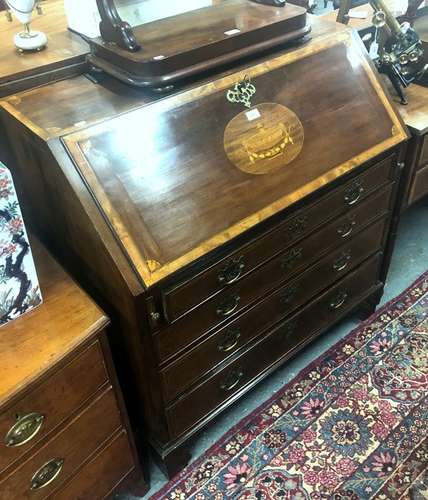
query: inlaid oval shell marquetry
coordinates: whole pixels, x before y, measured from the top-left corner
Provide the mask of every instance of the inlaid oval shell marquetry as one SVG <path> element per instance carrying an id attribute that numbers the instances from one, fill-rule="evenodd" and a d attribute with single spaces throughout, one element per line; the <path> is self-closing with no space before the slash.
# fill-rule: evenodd
<path id="1" fill-rule="evenodd" d="M 301 152 L 304 141 L 304 131 L 303 126 L 296 114 L 287 107 L 274 103 L 263 103 L 240 113 L 229 122 L 224 132 L 224 149 L 230 161 L 238 168 L 246 173 L 258 175 L 270 173 L 278 170 L 293 161 Z"/>

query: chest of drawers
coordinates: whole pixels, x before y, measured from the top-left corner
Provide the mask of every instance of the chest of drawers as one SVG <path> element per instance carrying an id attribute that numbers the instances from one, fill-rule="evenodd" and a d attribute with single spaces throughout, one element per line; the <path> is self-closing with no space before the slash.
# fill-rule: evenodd
<path id="1" fill-rule="evenodd" d="M 409 104 L 399 108 L 401 114 L 411 133 L 411 139 L 408 144 L 405 166 L 405 179 L 403 197 L 403 210 L 428 194 L 428 88 L 417 85 L 411 85 L 407 91 L 408 95 Z"/>
<path id="2" fill-rule="evenodd" d="M 44 296 L 44 303 L 40 308 L 1 328 L 0 336 L 0 497 L 5 500 L 58 498 L 71 499 L 103 499 L 118 491 L 144 491 L 144 483 L 120 390 L 117 384 L 105 335 L 108 320 L 103 314 L 64 272 L 40 244 L 34 239 L 33 244 L 36 263 Z"/>
<path id="3" fill-rule="evenodd" d="M 99 298 L 116 325 L 111 341 L 120 377 L 127 381 L 127 399 L 134 429 L 143 428 L 156 458 L 171 476 L 189 461 L 188 445 L 197 432 L 301 348 L 353 310 L 366 315 L 374 309 L 382 294 L 397 222 L 398 159 L 407 135 L 403 124 L 355 37 L 343 27 L 313 19 L 313 39 L 307 45 L 260 58 L 258 63 L 245 64 L 163 98 L 133 91 L 108 79 L 92 88 L 82 79 L 57 83 L 6 99 L 0 117 L 13 144 L 17 175 L 33 226 L 56 249 L 81 280 Z M 228 91 L 250 78 L 256 89 L 248 115 L 245 107 L 227 100 Z M 42 110 L 43 103 L 56 103 L 56 112 Z"/>

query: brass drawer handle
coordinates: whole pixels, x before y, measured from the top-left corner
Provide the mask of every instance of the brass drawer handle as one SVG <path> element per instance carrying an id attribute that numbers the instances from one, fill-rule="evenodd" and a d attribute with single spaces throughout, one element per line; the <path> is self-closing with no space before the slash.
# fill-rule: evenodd
<path id="1" fill-rule="evenodd" d="M 216 311 L 217 315 L 221 317 L 225 317 L 229 316 L 234 313 L 237 309 L 239 305 L 240 301 L 240 296 L 236 294 L 233 294 L 228 297 L 218 306 Z"/>
<path id="2" fill-rule="evenodd" d="M 221 389 L 225 390 L 226 391 L 230 391 L 237 387 L 241 380 L 244 374 L 242 369 L 238 367 L 238 369 L 233 370 L 229 373 L 224 381 L 221 385 Z"/>
<path id="3" fill-rule="evenodd" d="M 342 291 L 337 294 L 335 298 L 331 301 L 330 306 L 331 309 L 334 310 L 340 309 L 346 302 L 348 298 L 348 293 L 343 291 Z"/>
<path id="4" fill-rule="evenodd" d="M 355 204 L 361 199 L 361 195 L 364 193 L 364 189 L 362 185 L 361 181 L 355 181 L 345 192 L 345 198 L 344 198 L 346 203 L 351 206 Z"/>
<path id="5" fill-rule="evenodd" d="M 27 443 L 37 435 L 43 424 L 44 416 L 38 413 L 33 412 L 22 417 L 18 417 L 17 421 L 11 428 L 6 435 L 4 441 L 7 447 L 18 447 Z"/>
<path id="6" fill-rule="evenodd" d="M 281 260 L 281 268 L 286 271 L 290 270 L 302 259 L 303 255 L 303 249 L 301 248 L 295 248 L 285 253 Z"/>
<path id="7" fill-rule="evenodd" d="M 356 225 L 356 221 L 354 220 L 349 220 L 337 227 L 337 233 L 340 237 L 345 238 L 351 235 Z"/>
<path id="8" fill-rule="evenodd" d="M 290 239 L 294 239 L 303 234 L 306 229 L 308 220 L 308 217 L 305 215 L 301 215 L 292 220 L 291 223 L 288 224 L 287 229 L 288 236 Z"/>
<path id="9" fill-rule="evenodd" d="M 243 261 L 243 256 L 238 257 L 240 258 L 235 258 L 228 261 L 218 276 L 218 282 L 222 285 L 229 285 L 237 281 L 242 275 L 245 265 Z"/>
<path id="10" fill-rule="evenodd" d="M 348 266 L 351 260 L 351 253 L 348 251 L 343 251 L 339 258 L 337 258 L 333 265 L 333 269 L 338 272 L 345 270 Z"/>
<path id="11" fill-rule="evenodd" d="M 61 471 L 64 463 L 64 459 L 55 458 L 51 460 L 42 466 L 33 476 L 31 480 L 31 490 L 39 490 L 47 486 L 57 478 Z"/>
<path id="12" fill-rule="evenodd" d="M 292 335 L 295 331 L 297 326 L 297 322 L 292 320 L 293 321 L 289 321 L 282 326 L 280 331 L 283 337 L 286 339 Z"/>
<path id="13" fill-rule="evenodd" d="M 239 329 L 234 329 L 236 330 L 229 329 L 225 334 L 222 340 L 218 345 L 218 350 L 225 353 L 229 352 L 235 348 L 238 344 L 241 334 Z"/>

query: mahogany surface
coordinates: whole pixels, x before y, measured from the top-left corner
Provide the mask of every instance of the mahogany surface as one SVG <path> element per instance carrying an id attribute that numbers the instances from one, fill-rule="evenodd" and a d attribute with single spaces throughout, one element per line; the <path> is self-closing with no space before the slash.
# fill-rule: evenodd
<path id="1" fill-rule="evenodd" d="M 137 26 L 132 29 L 136 43 L 141 49 L 132 51 L 111 43 L 111 39 L 96 38 L 88 40 L 92 51 L 89 60 L 93 64 L 136 86 L 152 86 L 159 87 L 171 84 L 176 81 L 257 53 L 268 48 L 301 38 L 310 31 L 305 8 L 287 3 L 284 7 L 276 7 L 258 4 L 244 0 L 215 0 L 208 6 Z"/>
<path id="2" fill-rule="evenodd" d="M 10 499 L 60 497 L 75 480 L 76 474 L 80 477 L 79 484 L 73 486 L 77 498 L 86 499 L 103 498 L 114 491 L 141 491 L 141 484 L 145 484 L 118 384 L 105 334 L 108 319 L 95 303 L 82 291 L 56 262 L 36 238 L 30 238 L 44 301 L 37 309 L 2 327 L 0 337 L 0 497 Z M 19 446 L 6 446 L 7 436 L 22 417 L 35 413 L 43 417 L 40 428 Z M 31 481 L 36 472 L 53 459 L 65 459 L 57 478 L 41 489 L 31 490 Z M 118 464 L 109 451 L 120 435 L 125 455 Z M 99 482 L 100 496 L 96 497 L 84 490 L 93 481 Z M 85 463 L 90 459 L 95 462 L 87 472 Z"/>
<path id="3" fill-rule="evenodd" d="M 0 34 L 2 41 L 0 56 L 0 97 L 52 81 L 82 73 L 86 67 L 85 58 L 89 50 L 88 46 L 81 37 L 68 30 L 63 0 L 49 0 L 43 3 L 43 16 L 35 15 L 31 25 L 34 29 L 43 31 L 48 37 L 48 47 L 40 52 L 21 53 L 15 48 L 13 37 L 16 33 L 22 31 L 23 27 L 18 21 L 8 22 L 4 14 L 0 16 Z"/>
<path id="4" fill-rule="evenodd" d="M 314 191 L 358 164 L 375 156 L 382 149 L 398 143 L 406 136 L 385 94 L 379 99 L 368 74 L 369 69 L 363 52 L 350 45 L 350 34 L 346 31 L 342 38 L 333 37 L 309 48 L 296 49 L 291 56 L 278 57 L 242 73 L 217 81 L 211 86 L 206 86 L 167 98 L 95 127 L 64 138 L 67 148 L 77 160 L 79 167 L 122 242 L 146 286 L 150 286 L 228 240 Z M 223 149 L 223 139 L 227 123 L 246 108 L 226 101 L 226 91 L 246 76 L 254 79 L 257 89 L 252 105 L 255 111 L 260 103 L 280 102 L 294 111 L 302 122 L 305 136 L 303 150 L 290 166 L 286 165 L 272 175 L 248 175 L 231 164 Z M 311 74 L 311 84 L 302 85 L 298 75 Z M 318 100 L 316 104 L 309 98 L 317 88 Z M 251 134 L 256 134 L 257 128 L 252 123 Z M 326 148 L 325 143 L 335 144 L 334 149 Z M 198 232 L 194 231 L 192 220 L 198 224 Z M 353 59 L 346 57 L 348 51 L 352 52 Z"/>
<path id="5" fill-rule="evenodd" d="M 381 250 L 385 231 L 385 221 L 381 220 L 362 232 L 358 237 L 336 248 L 318 263 L 305 269 L 302 276 L 290 280 L 267 299 L 259 302 L 245 315 L 241 316 L 221 329 L 216 331 L 207 339 L 168 365 L 162 373 L 163 384 L 166 397 L 169 401 L 174 399 L 197 381 L 202 379 L 207 370 L 213 369 L 246 345 L 262 332 L 268 330 L 311 298 L 307 291 L 316 294 L 334 283 L 336 279 L 357 266 L 370 256 L 373 247 Z"/>
<path id="6" fill-rule="evenodd" d="M 245 281 L 225 288 L 210 300 L 203 303 L 191 314 L 185 315 L 160 332 L 155 339 L 158 350 L 160 363 L 166 361 L 178 354 L 201 337 L 207 332 L 227 323 L 228 327 L 235 327 L 229 320 L 234 319 L 249 305 L 265 296 L 279 285 L 286 283 L 300 273 L 311 267 L 319 257 L 336 248 L 351 235 L 357 234 L 367 223 L 380 215 L 385 215 L 390 207 L 391 188 L 380 193 L 363 204 L 320 231 L 297 243 L 270 261 L 260 269 L 249 275 Z M 272 308 L 279 313 L 289 312 L 290 307 L 307 297 L 307 284 L 301 282 L 293 295 L 293 300 L 279 308 L 282 293 L 278 297 L 278 303 Z M 217 312 L 218 306 L 234 294 L 240 295 L 240 302 L 234 312 L 226 318 L 218 316 Z M 320 290 L 325 282 L 324 272 L 321 272 L 322 279 L 317 286 L 316 282 L 315 268 L 311 289 Z M 267 252 L 269 243 L 265 241 L 262 248 Z M 343 228 L 351 234 L 344 237 Z M 371 241 L 377 240 L 372 234 Z M 266 321 L 266 318 L 260 318 L 259 321 Z M 302 274 L 297 277 L 302 280 Z"/>
<path id="7" fill-rule="evenodd" d="M 187 446 L 195 434 L 294 353 L 352 311 L 369 314 L 381 299 L 398 221 L 396 206 L 400 170 L 398 162 L 407 135 L 402 121 L 359 44 L 346 28 L 314 19 L 314 38 L 304 46 L 265 55 L 258 60 L 193 83 L 181 92 L 162 97 L 112 84 L 109 77 L 92 86 L 80 77 L 10 97 L 2 103 L 1 116 L 16 159 L 15 177 L 23 197 L 26 217 L 107 310 L 116 325 L 109 336 L 136 432 L 142 427 L 157 459 L 171 476 L 183 467 L 189 458 Z M 305 139 L 300 156 L 264 176 L 245 173 L 226 158 L 223 133 L 229 121 L 244 111 L 244 106 L 227 102 L 225 95 L 248 73 L 257 89 L 252 110 L 267 100 L 293 109 L 304 127 Z M 299 333 L 282 339 L 279 326 L 299 317 Z M 55 109 L 45 110 L 44 102 L 55 103 L 55 95 L 62 95 Z M 241 329 L 239 338 L 225 335 L 236 325 Z M 95 113 L 85 108 L 79 113 L 80 103 L 86 103 Z M 293 294 L 286 283 L 300 285 Z"/>

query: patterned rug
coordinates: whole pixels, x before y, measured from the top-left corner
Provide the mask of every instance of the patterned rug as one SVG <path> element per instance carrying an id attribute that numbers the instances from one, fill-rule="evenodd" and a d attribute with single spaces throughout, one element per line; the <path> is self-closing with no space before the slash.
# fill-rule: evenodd
<path id="1" fill-rule="evenodd" d="M 305 369 L 273 397 L 232 429 L 199 459 L 152 498 L 178 500 L 220 500 L 224 499 L 291 500 L 428 499 L 428 272 L 411 287 L 387 305 Z"/>

